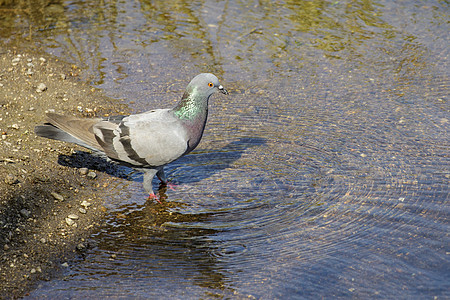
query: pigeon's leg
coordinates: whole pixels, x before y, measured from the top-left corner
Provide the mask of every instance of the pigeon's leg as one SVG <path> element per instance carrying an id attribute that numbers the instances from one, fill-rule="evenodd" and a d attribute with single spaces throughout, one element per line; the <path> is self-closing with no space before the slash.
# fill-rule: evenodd
<path id="1" fill-rule="evenodd" d="M 160 202 L 154 192 L 153 193 L 152 182 L 154 177 L 158 171 L 158 169 L 146 169 L 144 170 L 143 183 L 144 188 L 148 193 L 149 195 L 148 200 L 156 200 L 159 202 Z"/>
<path id="2" fill-rule="evenodd" d="M 157 172 L 156 175 L 160 181 L 164 184 L 167 184 L 168 181 L 167 181 L 164 171 L 163 167 L 159 167 Z"/>
<path id="3" fill-rule="evenodd" d="M 175 188 L 176 184 L 171 183 L 167 180 L 164 172 L 163 167 L 160 167 L 160 168 L 156 174 L 156 175 L 159 179 L 160 180 L 162 185 L 169 187 L 170 189 L 175 190 Z"/>

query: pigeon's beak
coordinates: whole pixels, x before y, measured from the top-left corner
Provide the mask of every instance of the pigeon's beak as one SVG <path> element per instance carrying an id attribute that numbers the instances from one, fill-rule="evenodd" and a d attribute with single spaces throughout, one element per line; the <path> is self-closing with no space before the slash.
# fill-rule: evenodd
<path id="1" fill-rule="evenodd" d="M 218 88 L 220 92 L 226 95 L 228 95 L 228 91 L 221 85 L 220 84 Z"/>

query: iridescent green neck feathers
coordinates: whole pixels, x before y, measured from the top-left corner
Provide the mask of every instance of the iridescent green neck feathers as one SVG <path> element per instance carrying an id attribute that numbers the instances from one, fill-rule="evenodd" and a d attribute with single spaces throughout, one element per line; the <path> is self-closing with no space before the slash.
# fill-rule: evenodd
<path id="1" fill-rule="evenodd" d="M 203 99 L 205 96 L 198 95 L 198 91 L 195 86 L 190 92 L 186 91 L 181 100 L 178 104 L 174 109 L 174 113 L 179 119 L 186 120 L 192 120 L 196 118 L 200 114 L 204 113 L 207 109 L 207 99 Z"/>

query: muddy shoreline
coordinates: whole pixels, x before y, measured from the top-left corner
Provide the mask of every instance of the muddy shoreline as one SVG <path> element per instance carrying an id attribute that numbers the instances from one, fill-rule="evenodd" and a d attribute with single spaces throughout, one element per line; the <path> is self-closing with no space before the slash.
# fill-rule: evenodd
<path id="1" fill-rule="evenodd" d="M 73 155 L 77 151 L 83 149 L 74 145 L 36 137 L 33 130 L 35 125 L 45 121 L 45 112 L 51 110 L 61 113 L 84 117 L 127 113 L 127 106 L 118 101 L 104 96 L 101 91 L 90 86 L 82 80 L 82 70 L 75 66 L 48 55 L 35 52 L 31 50 L 3 49 L 0 54 L 0 132 L 0 278 L 1 298 L 17 298 L 25 295 L 41 280 L 49 280 L 55 272 L 67 267 L 67 261 L 86 250 L 89 246 L 86 239 L 94 229 L 100 225 L 106 210 L 103 205 L 110 181 L 118 180 L 109 174 L 114 174 L 114 167 L 95 158 L 84 155 Z"/>

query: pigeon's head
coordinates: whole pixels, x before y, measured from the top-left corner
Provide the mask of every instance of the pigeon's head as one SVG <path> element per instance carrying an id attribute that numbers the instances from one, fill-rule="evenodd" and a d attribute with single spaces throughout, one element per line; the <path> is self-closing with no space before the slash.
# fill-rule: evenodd
<path id="1" fill-rule="evenodd" d="M 217 91 L 219 91 L 224 94 L 228 94 L 227 90 L 220 84 L 218 78 L 214 75 L 210 73 L 201 73 L 192 79 L 188 86 L 188 92 L 196 96 L 209 98 L 211 95 Z"/>

